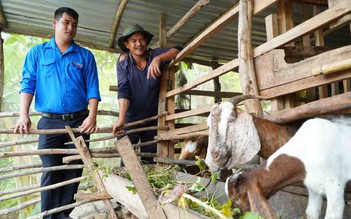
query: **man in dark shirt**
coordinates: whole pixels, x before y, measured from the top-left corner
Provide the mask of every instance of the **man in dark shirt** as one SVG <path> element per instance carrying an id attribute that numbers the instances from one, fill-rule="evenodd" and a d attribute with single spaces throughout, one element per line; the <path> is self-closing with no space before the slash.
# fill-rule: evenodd
<path id="1" fill-rule="evenodd" d="M 124 124 L 154 116 L 158 114 L 158 106 L 160 87 L 160 81 L 161 69 L 181 51 L 181 47 L 146 49 L 151 40 L 153 35 L 138 25 L 134 24 L 127 27 L 123 35 L 118 40 L 118 45 L 123 52 L 118 59 L 117 64 L 118 97 L 119 105 L 119 120 L 114 124 L 112 133 L 124 133 L 121 128 Z M 132 143 L 152 141 L 157 134 L 157 130 L 152 130 L 128 135 Z M 142 147 L 140 152 L 146 152 L 155 153 L 157 149 L 156 144 Z M 157 120 L 147 124 L 132 127 L 127 129 L 157 125 Z M 142 157 L 142 160 L 149 163 L 154 163 L 152 159 Z"/>
<path id="2" fill-rule="evenodd" d="M 100 98 L 97 68 L 93 54 L 88 50 L 77 45 L 73 40 L 76 34 L 78 22 L 78 14 L 74 9 L 63 7 L 56 10 L 53 21 L 53 26 L 55 30 L 55 36 L 48 42 L 33 47 L 27 54 L 23 68 L 20 92 L 20 116 L 14 130 L 15 133 L 28 134 L 31 125 L 31 121 L 29 117 L 29 110 L 34 94 L 35 96 L 35 110 L 43 113 L 42 117 L 37 125 L 37 129 L 64 129 L 66 125 L 75 128 L 79 127 L 85 139 L 89 138 L 89 134 L 98 130 L 96 126 L 96 119 L 98 104 Z M 76 183 L 41 192 L 41 208 L 42 212 L 55 208 L 73 203 L 74 201 L 74 195 L 77 191 L 79 183 Z M 67 170 L 44 172 L 41 178 L 41 186 L 43 187 L 82 176 L 82 169 L 75 169 L 71 170 Z M 44 134 L 39 136 L 39 149 L 68 148 L 75 148 L 75 145 L 66 145 L 63 143 L 71 141 L 69 134 Z M 50 167 L 63 165 L 62 160 L 64 155 L 57 154 L 53 155 L 40 155 L 43 167 Z M 71 209 L 47 216 L 43 218 L 69 218 Z M 71 163 L 81 163 L 81 161 Z M 87 109 L 89 104 L 89 112 Z"/>

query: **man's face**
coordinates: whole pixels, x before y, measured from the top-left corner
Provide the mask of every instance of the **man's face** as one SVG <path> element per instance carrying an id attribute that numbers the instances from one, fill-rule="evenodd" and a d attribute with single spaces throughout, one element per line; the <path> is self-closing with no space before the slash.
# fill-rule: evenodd
<path id="1" fill-rule="evenodd" d="M 147 47 L 147 39 L 142 32 L 137 32 L 130 36 L 126 42 L 124 42 L 125 45 L 133 55 L 135 55 L 139 56 L 144 55 L 145 52 Z"/>
<path id="2" fill-rule="evenodd" d="M 63 13 L 62 17 L 57 21 L 55 18 L 53 21 L 53 26 L 55 29 L 55 37 L 67 42 L 71 42 L 75 36 L 77 31 L 78 20 L 70 16 L 66 13 Z"/>

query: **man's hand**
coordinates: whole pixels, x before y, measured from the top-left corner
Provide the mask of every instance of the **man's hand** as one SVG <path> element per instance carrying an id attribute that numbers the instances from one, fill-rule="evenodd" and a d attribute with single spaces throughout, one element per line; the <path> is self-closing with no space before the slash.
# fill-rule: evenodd
<path id="1" fill-rule="evenodd" d="M 120 128 L 124 126 L 125 122 L 121 120 L 118 120 L 113 126 L 112 130 L 112 134 L 116 135 L 117 134 L 124 134 L 125 131 L 122 129 Z"/>
<path id="2" fill-rule="evenodd" d="M 96 117 L 94 116 L 88 116 L 83 122 L 81 126 L 78 127 L 82 130 L 79 131 L 82 133 L 90 134 L 92 133 L 96 133 L 99 129 L 96 125 Z"/>
<path id="3" fill-rule="evenodd" d="M 154 78 L 155 79 L 161 75 L 160 65 L 160 61 L 158 57 L 155 57 L 150 64 L 150 65 L 148 68 L 147 80 L 148 78 L 149 80 L 150 76 Z"/>
<path id="4" fill-rule="evenodd" d="M 16 132 L 19 131 L 20 135 L 23 136 L 23 134 L 29 134 L 29 130 L 31 127 L 31 121 L 28 115 L 24 116 L 20 116 L 14 128 L 14 133 L 18 133 Z"/>

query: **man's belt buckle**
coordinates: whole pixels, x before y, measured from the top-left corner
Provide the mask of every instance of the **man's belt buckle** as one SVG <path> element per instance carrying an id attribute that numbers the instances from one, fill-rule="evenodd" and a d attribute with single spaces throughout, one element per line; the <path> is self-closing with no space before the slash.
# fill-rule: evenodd
<path id="1" fill-rule="evenodd" d="M 73 118 L 73 114 L 62 114 L 61 117 L 62 115 L 62 120 L 66 121 L 67 120 L 72 120 Z"/>

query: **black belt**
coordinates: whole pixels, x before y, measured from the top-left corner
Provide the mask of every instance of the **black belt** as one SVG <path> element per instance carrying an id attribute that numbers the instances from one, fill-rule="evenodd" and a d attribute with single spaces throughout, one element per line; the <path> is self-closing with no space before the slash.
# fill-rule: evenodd
<path id="1" fill-rule="evenodd" d="M 60 119 L 65 121 L 68 120 L 72 120 L 89 114 L 89 111 L 86 109 L 82 110 L 77 112 L 64 114 L 59 114 L 49 113 L 43 112 L 42 115 L 43 117 L 55 119 Z"/>

